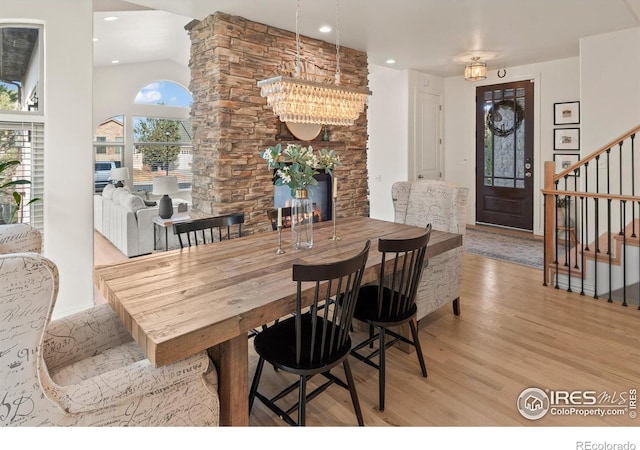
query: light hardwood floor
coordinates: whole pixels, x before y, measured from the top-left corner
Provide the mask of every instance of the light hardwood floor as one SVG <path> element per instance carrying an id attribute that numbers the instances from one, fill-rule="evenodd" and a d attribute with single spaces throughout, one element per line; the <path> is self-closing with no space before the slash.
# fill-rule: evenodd
<path id="1" fill-rule="evenodd" d="M 538 421 L 530 421 L 519 414 L 515 403 L 522 391 L 530 387 L 553 390 L 591 390 L 616 396 L 640 386 L 640 313 L 636 305 L 625 308 L 618 304 L 542 286 L 542 274 L 540 270 L 469 254 L 465 254 L 460 316 L 454 316 L 449 305 L 428 316 L 421 322 L 420 337 L 429 375 L 422 379 L 416 356 L 393 348 L 388 353 L 386 410 L 382 413 L 377 410 L 377 372 L 354 358 L 351 362 L 366 426 L 639 426 L 639 419 L 632 419 L 629 415 L 605 417 L 555 416 L 548 414 Z M 307 405 L 308 425 L 353 426 L 357 425 L 347 390 L 333 386 Z M 284 423 L 256 400 L 250 419 L 251 426 L 280 426 Z M 275 392 L 291 380 L 287 374 L 265 367 L 262 386 Z M 104 248 L 105 242 L 97 236 L 96 264 L 116 262 L 120 258 Z M 256 359 L 250 342 L 250 381 L 252 377 Z M 353 338 L 357 341 L 364 337 L 358 331 Z"/>

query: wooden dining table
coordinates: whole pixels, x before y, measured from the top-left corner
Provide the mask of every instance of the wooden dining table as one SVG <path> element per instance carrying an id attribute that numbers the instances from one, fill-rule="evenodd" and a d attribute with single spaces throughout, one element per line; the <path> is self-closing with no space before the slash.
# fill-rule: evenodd
<path id="1" fill-rule="evenodd" d="M 278 247 L 277 232 L 258 233 L 244 237 L 139 257 L 117 264 L 95 267 L 94 283 L 123 322 L 128 330 L 155 366 L 167 365 L 204 350 L 208 351 L 218 370 L 221 424 L 247 426 L 249 422 L 248 399 L 248 332 L 295 311 L 296 283 L 292 281 L 292 265 L 329 262 L 355 255 L 364 247 L 366 239 L 372 242 L 362 284 L 377 280 L 381 261 L 377 246 L 377 238 L 408 238 L 423 233 L 422 228 L 364 217 L 338 218 L 336 225 L 337 240 L 331 240 L 333 233 L 332 221 L 314 224 L 314 244 L 312 249 L 298 250 L 291 248 L 291 230 L 285 229 L 282 234 L 282 248 L 285 254 L 275 254 Z M 462 235 L 433 230 L 427 250 L 428 258 L 462 245 Z"/>

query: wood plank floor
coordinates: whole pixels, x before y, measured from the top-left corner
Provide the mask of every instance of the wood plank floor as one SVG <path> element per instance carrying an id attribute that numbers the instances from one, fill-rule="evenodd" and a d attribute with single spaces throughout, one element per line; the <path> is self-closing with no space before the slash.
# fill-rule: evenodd
<path id="1" fill-rule="evenodd" d="M 542 286 L 542 274 L 540 270 L 465 253 L 460 316 L 454 316 L 448 305 L 421 321 L 420 336 L 429 374 L 427 379 L 421 377 L 416 356 L 392 348 L 388 353 L 386 410 L 377 411 L 377 372 L 354 358 L 351 362 L 366 426 L 373 426 L 602 426 L 638 426 L 639 422 L 627 413 L 622 416 L 547 415 L 540 420 L 530 421 L 519 414 L 516 405 L 520 393 L 526 388 L 535 387 L 545 390 L 589 390 L 618 396 L 640 386 L 640 312 L 637 304 L 627 307 Z M 333 386 L 308 404 L 308 425 L 353 426 L 357 424 L 347 390 Z M 251 426 L 280 426 L 284 423 L 256 400 L 250 419 Z M 286 374 L 265 366 L 262 387 L 275 393 L 292 379 Z M 96 264 L 112 263 L 118 257 L 101 248 L 96 251 Z M 250 380 L 257 360 L 250 342 Z M 364 337 L 360 333 L 354 333 L 356 342 Z M 104 246 L 97 237 L 98 248 Z"/>

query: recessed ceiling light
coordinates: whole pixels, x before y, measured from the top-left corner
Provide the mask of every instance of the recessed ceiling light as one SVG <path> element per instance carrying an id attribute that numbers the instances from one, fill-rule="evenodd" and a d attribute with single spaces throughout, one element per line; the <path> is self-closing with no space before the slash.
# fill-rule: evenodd
<path id="1" fill-rule="evenodd" d="M 319 31 L 323 33 L 327 33 L 333 30 L 332 29 L 330 26 L 326 25 L 319 27 Z"/>
<path id="2" fill-rule="evenodd" d="M 117 60 L 112 60 L 111 63 L 113 64 L 117 64 L 121 61 Z"/>
<path id="3" fill-rule="evenodd" d="M 394 59 L 387 59 L 386 62 L 388 64 L 395 64 L 396 62 L 396 60 Z"/>
<path id="4" fill-rule="evenodd" d="M 98 38 L 94 37 L 93 39 L 93 43 L 94 42 L 98 41 Z"/>
<path id="5" fill-rule="evenodd" d="M 103 19 L 106 21 L 114 21 L 118 20 L 118 17 L 114 16 L 108 16 Z"/>

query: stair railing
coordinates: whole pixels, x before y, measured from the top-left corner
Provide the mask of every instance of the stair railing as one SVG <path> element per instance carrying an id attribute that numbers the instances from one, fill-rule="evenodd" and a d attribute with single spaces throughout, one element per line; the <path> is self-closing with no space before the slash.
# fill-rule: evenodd
<path id="1" fill-rule="evenodd" d="M 577 288 L 583 296 L 589 292 L 597 299 L 601 293 L 607 293 L 609 302 L 613 301 L 613 294 L 621 283 L 622 305 L 627 306 L 627 281 L 640 282 L 640 246 L 637 263 L 628 261 L 628 244 L 638 245 L 637 225 L 640 220 L 640 197 L 635 194 L 635 176 L 639 169 L 636 165 L 635 150 L 635 135 L 640 130 L 638 126 L 556 174 L 555 162 L 545 162 L 544 171 L 544 257 L 543 284 L 566 288 L 570 292 Z M 614 274 L 613 269 L 614 265 L 622 267 Z M 638 289 L 638 307 L 640 310 L 640 289 Z"/>

